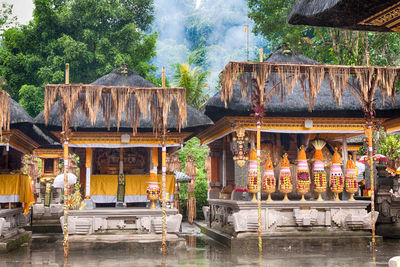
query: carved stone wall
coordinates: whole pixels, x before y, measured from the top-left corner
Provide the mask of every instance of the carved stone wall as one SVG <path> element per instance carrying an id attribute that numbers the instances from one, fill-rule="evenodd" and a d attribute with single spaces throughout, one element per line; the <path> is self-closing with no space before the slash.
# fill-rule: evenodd
<path id="1" fill-rule="evenodd" d="M 78 210 L 70 211 L 68 219 L 68 230 L 70 235 L 87 235 L 99 233 L 104 233 L 108 231 L 128 231 L 140 234 L 150 233 L 161 234 L 162 228 L 162 219 L 160 210 L 132 209 L 127 209 L 123 210 L 119 209 L 95 209 L 93 210 Z M 167 210 L 167 231 L 170 233 L 174 233 L 179 232 L 183 215 L 177 213 L 176 209 Z M 60 219 L 61 225 L 65 222 L 63 215 Z"/>
<path id="2" fill-rule="evenodd" d="M 379 213 L 377 231 L 381 235 L 391 237 L 400 237 L 400 203 L 399 180 L 399 175 L 391 176 L 386 170 L 386 165 L 380 164 L 376 164 L 377 173 L 378 177 L 377 181 L 378 185 L 377 190 L 375 201 L 376 209 Z"/>
<path id="3" fill-rule="evenodd" d="M 12 237 L 18 234 L 20 229 L 21 228 L 25 226 L 28 222 L 28 217 L 24 215 L 23 210 L 22 208 L 15 208 L 13 209 L 0 209 L 0 240 Z"/>
<path id="4" fill-rule="evenodd" d="M 262 229 L 265 234 L 269 232 L 279 232 L 304 230 L 323 229 L 327 231 L 340 231 L 367 230 L 371 229 L 371 214 L 366 211 L 369 201 L 325 201 L 321 202 L 313 201 L 302 202 L 298 201 L 285 202 L 277 201 L 275 202 L 263 202 L 261 211 L 262 223 Z M 248 232 L 256 232 L 258 227 L 258 220 L 257 203 L 246 201 L 216 200 L 209 200 L 210 206 L 210 224 L 212 228 L 216 229 L 228 234 L 235 236 Z"/>

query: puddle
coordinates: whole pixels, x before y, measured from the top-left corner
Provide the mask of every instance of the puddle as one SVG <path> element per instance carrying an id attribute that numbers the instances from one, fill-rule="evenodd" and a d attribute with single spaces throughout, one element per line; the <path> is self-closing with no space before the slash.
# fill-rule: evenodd
<path id="1" fill-rule="evenodd" d="M 363 266 L 387 266 L 388 261 L 391 257 L 400 255 L 400 240 L 387 239 L 378 248 L 373 259 L 371 250 L 368 246 L 362 247 L 358 246 L 351 249 L 336 246 L 328 250 L 323 247 L 306 247 L 294 251 L 289 248 L 283 249 L 278 253 L 265 250 L 259 259 L 257 252 L 243 250 L 234 252 L 225 246 L 202 234 L 198 228 L 194 226 L 184 225 L 182 236 L 187 240 L 187 249 L 180 251 L 170 251 L 165 258 L 159 251 L 133 251 L 122 248 L 118 250 L 109 250 L 105 247 L 100 250 L 83 250 L 71 251 L 68 260 L 68 266 L 197 266 L 276 266 L 280 267 L 287 266 L 344 266 Z M 24 247 L 7 254 L 0 254 L 0 266 L 8 267 L 15 266 L 64 266 L 64 261 L 62 247 L 62 235 L 39 235 L 34 235 L 31 246 Z"/>

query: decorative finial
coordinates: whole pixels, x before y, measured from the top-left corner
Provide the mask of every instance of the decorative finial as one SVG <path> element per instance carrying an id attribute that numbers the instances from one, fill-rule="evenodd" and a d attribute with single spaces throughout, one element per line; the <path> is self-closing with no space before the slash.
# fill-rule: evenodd
<path id="1" fill-rule="evenodd" d="M 127 76 L 128 74 L 128 67 L 126 63 L 124 63 L 120 68 L 119 73 L 122 75 Z"/>

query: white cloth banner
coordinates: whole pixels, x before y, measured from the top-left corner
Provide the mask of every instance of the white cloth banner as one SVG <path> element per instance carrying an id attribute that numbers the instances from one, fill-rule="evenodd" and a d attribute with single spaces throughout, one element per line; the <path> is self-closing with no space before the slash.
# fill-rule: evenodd
<path id="1" fill-rule="evenodd" d="M 105 143 L 77 144 L 71 143 L 70 142 L 69 147 L 81 148 L 85 148 L 89 147 L 94 148 L 124 148 L 143 147 L 162 147 L 162 145 L 152 144 L 122 144 L 114 143 L 116 144 L 109 143 Z M 166 147 L 178 147 L 181 145 L 179 144 L 168 144 L 170 145 L 166 145 Z"/>
<path id="2" fill-rule="evenodd" d="M 99 195 L 92 195 L 91 198 L 95 203 L 116 203 L 117 201 L 117 196 Z M 147 195 L 126 195 L 125 198 L 125 203 L 144 202 L 149 202 L 148 198 L 147 200 Z M 173 201 L 174 197 L 173 193 L 172 195 L 170 195 L 169 201 Z"/>
<path id="3" fill-rule="evenodd" d="M 19 195 L 0 195 L 0 203 L 19 202 Z"/>

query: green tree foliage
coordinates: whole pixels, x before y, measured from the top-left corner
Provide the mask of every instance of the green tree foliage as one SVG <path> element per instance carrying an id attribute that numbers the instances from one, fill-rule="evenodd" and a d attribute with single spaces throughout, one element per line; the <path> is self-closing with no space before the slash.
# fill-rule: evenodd
<path id="1" fill-rule="evenodd" d="M 197 66 L 193 66 L 194 58 L 192 55 L 187 63 L 179 63 L 173 64 L 174 74 L 173 78 L 174 86 L 178 87 L 182 87 L 186 88 L 186 99 L 188 104 L 199 110 L 204 106 L 207 101 L 209 97 L 208 93 L 203 91 L 208 87 L 207 81 L 208 71 L 204 71 L 201 67 Z"/>
<path id="2" fill-rule="evenodd" d="M 280 1 L 270 0 L 248 0 L 249 6 L 251 11 L 249 15 L 254 21 L 256 25 L 253 31 L 264 35 L 270 42 L 270 50 L 274 49 L 283 43 L 287 43 L 291 48 L 308 57 L 323 63 L 334 64 L 359 65 L 365 65 L 367 62 L 367 52 L 370 52 L 370 62 L 374 65 L 395 65 L 399 63 L 400 58 L 398 55 L 400 51 L 400 36 L 395 33 L 382 33 L 353 31 L 329 28 L 291 25 L 287 24 L 286 20 L 291 10 L 295 0 L 284 0 Z"/>
<path id="3" fill-rule="evenodd" d="M 43 91 L 41 87 L 37 87 L 33 85 L 23 85 L 19 91 L 19 104 L 30 114 L 36 114 L 40 113 L 43 109 L 44 107 L 43 102 L 44 96 Z"/>
<path id="4" fill-rule="evenodd" d="M 208 205 L 207 201 L 208 185 L 205 168 L 205 161 L 209 150 L 207 146 L 201 146 L 200 141 L 198 138 L 195 137 L 186 142 L 185 146 L 183 147 L 183 151 L 179 152 L 179 159 L 182 164 L 182 171 L 185 172 L 185 164 L 188 154 L 192 155 L 195 161 L 197 173 L 197 178 L 195 184 L 196 210 L 197 216 L 199 218 L 203 217 L 202 212 L 202 207 Z M 181 207 L 182 210 L 185 210 L 187 199 L 187 184 L 182 184 L 180 189 Z"/>
<path id="5" fill-rule="evenodd" d="M 12 13 L 13 5 L 12 5 L 5 3 L 0 3 L 0 34 L 6 29 L 16 22 L 16 17 L 11 15 L 13 14 Z"/>
<path id="6" fill-rule="evenodd" d="M 399 157 L 400 157 L 400 135 L 396 134 L 387 134 L 383 131 L 380 131 L 380 136 L 378 142 L 378 153 L 384 155 L 389 158 L 391 159 L 395 159 Z"/>
<path id="7" fill-rule="evenodd" d="M 11 28 L 5 31 L 2 36 L 2 45 L 0 49 L 0 75 L 6 80 L 7 84 L 5 89 L 9 91 L 12 97 L 18 100 L 19 96 L 19 91 L 23 85 L 32 85 L 43 88 L 46 83 L 64 83 L 64 63 L 70 63 L 71 74 L 70 83 L 90 83 L 124 63 L 144 77 L 148 77 L 150 72 L 154 67 L 148 63 L 155 54 L 155 46 L 157 35 L 145 33 L 150 29 L 153 18 L 153 0 L 117 0 L 113 1 L 105 0 L 34 0 L 35 8 L 33 14 L 33 20 L 27 25 Z"/>

